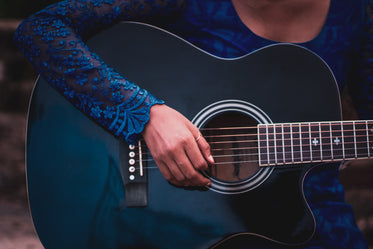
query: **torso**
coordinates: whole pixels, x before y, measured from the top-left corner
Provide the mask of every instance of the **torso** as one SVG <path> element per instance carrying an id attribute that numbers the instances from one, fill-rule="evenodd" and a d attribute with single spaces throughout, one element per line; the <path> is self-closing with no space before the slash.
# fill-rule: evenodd
<path id="1" fill-rule="evenodd" d="M 254 33 L 264 38 L 279 42 L 285 42 L 300 43 L 309 41 L 316 37 L 322 29 L 328 15 L 330 4 L 330 0 L 245 0 L 232 0 L 233 5 L 242 22 Z"/>
<path id="2" fill-rule="evenodd" d="M 340 89 L 346 84 L 350 68 L 353 61 L 352 55 L 357 54 L 361 49 L 362 41 L 366 38 L 365 29 L 366 25 L 364 11 L 366 3 L 360 1 L 315 0 L 193 0 L 189 0 L 183 16 L 171 26 L 165 28 L 204 50 L 219 57 L 228 58 L 240 57 L 262 48 L 279 42 L 294 43 L 311 50 L 321 57 L 331 68 L 336 78 Z M 247 3 L 258 3 L 259 5 L 252 7 L 248 10 L 244 9 L 249 7 Z M 259 21 L 258 17 L 264 19 L 261 25 L 253 25 Z M 291 16 L 284 9 L 295 12 Z M 296 19 L 294 26 L 288 24 Z M 259 9 L 254 13 L 254 8 Z M 286 4 L 292 5 L 286 8 Z M 255 17 L 250 17 L 251 13 Z"/>

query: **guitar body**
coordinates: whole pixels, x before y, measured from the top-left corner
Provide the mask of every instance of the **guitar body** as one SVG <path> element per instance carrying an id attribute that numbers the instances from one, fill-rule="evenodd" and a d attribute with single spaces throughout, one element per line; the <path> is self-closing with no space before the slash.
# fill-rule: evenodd
<path id="1" fill-rule="evenodd" d="M 130 205 L 126 202 L 127 188 L 131 183 L 128 172 L 130 158 L 128 144 L 119 140 L 78 111 L 40 77 L 35 87 L 30 106 L 27 136 L 27 179 L 30 205 L 35 226 L 45 248 L 173 248 L 230 248 L 234 245 L 254 244 L 259 240 L 285 246 L 301 244 L 312 238 L 315 228 L 314 216 L 303 196 L 303 179 L 315 164 L 284 166 L 262 169 L 242 181 L 227 181 L 214 178 L 212 189 L 198 190 L 178 188 L 171 185 L 164 179 L 154 163 L 148 161 L 141 184 L 145 182 L 146 191 L 139 194 L 147 200 L 145 205 Z M 241 58 L 227 60 L 215 57 L 168 33 L 150 26 L 134 23 L 122 23 L 90 39 L 89 45 L 106 62 L 128 78 L 163 100 L 202 128 L 208 125 L 215 113 L 236 113 L 248 117 L 248 122 L 267 123 L 336 120 L 340 120 L 340 106 L 338 89 L 333 76 L 329 69 L 321 59 L 306 49 L 296 46 L 284 44 L 267 47 Z"/>

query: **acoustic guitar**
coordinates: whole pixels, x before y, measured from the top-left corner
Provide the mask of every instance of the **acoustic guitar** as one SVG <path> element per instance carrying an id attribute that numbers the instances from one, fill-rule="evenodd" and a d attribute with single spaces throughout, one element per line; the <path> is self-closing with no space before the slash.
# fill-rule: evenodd
<path id="1" fill-rule="evenodd" d="M 197 126 L 210 144 L 216 163 L 203 173 L 213 184 L 208 188 L 179 188 L 168 183 L 160 173 L 143 141 L 130 145 L 120 140 L 85 116 L 40 77 L 34 89 L 29 111 L 27 135 L 27 179 L 30 207 L 37 232 L 45 248 L 106 248 L 168 248 L 172 249 L 217 248 L 232 248 L 246 244 L 269 243 L 281 248 L 305 243 L 311 239 L 315 230 L 315 219 L 303 192 L 303 181 L 314 167 L 331 167 L 330 162 L 370 157 L 373 150 L 373 121 L 341 121 L 340 101 L 338 88 L 331 70 L 322 59 L 309 50 L 296 45 L 282 44 L 265 47 L 240 58 L 228 59 L 216 57 L 165 31 L 145 24 L 125 22 L 104 31 L 90 40 L 89 45 L 108 64 L 179 111 Z"/>

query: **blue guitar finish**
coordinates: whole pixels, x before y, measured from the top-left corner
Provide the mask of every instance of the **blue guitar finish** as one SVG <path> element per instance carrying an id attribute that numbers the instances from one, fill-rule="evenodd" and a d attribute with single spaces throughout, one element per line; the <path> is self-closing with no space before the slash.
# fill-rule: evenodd
<path id="1" fill-rule="evenodd" d="M 304 199 L 302 187 L 304 177 L 314 165 L 278 167 L 266 173 L 263 182 L 230 194 L 212 189 L 194 190 L 174 187 L 165 180 L 152 162 L 144 163 L 147 186 L 147 205 L 142 207 L 130 207 L 126 205 L 125 184 L 130 182 L 124 172 L 129 166 L 128 145 L 114 137 L 77 110 L 44 81 L 41 77 L 35 87 L 30 106 L 27 136 L 27 176 L 30 205 L 35 226 L 45 248 L 103 248 L 107 249 L 116 248 L 229 248 L 234 244 L 256 243 L 259 237 L 280 245 L 301 244 L 313 237 L 315 227 L 313 215 Z M 227 60 L 207 54 L 175 36 L 153 27 L 136 23 L 122 23 L 92 38 L 89 45 L 110 65 L 127 77 L 163 100 L 191 120 L 204 108 L 215 103 L 245 103 L 257 110 L 263 118 L 247 117 L 258 122 L 290 122 L 332 120 L 340 120 L 340 106 L 338 90 L 333 75 L 321 59 L 309 51 L 298 46 L 283 44 L 267 47 L 241 58 Z M 255 182 L 256 174 L 247 178 Z M 210 120 L 205 120 L 201 126 L 208 124 Z"/>

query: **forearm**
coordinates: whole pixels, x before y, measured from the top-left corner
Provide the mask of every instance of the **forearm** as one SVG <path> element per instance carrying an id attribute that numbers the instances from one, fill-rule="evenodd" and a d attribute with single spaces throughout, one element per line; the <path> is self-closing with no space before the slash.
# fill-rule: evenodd
<path id="1" fill-rule="evenodd" d="M 131 2 L 135 1 L 94 0 L 81 1 L 71 0 L 58 3 L 47 8 L 24 20 L 17 30 L 15 36 L 15 41 L 40 74 L 54 87 L 79 109 L 105 127 L 114 134 L 125 139 L 130 143 L 134 142 L 142 131 L 149 118 L 149 111 L 151 106 L 163 102 L 132 83 L 102 61 L 97 54 L 90 50 L 85 43 L 86 38 L 101 30 L 124 20 L 155 20 L 176 13 L 182 6 L 180 1 L 143 1 L 136 1 L 137 5 Z"/>

